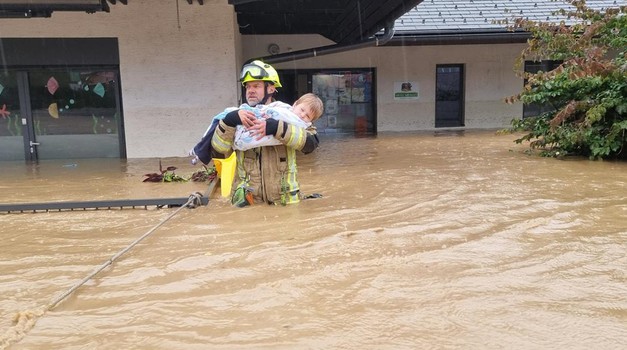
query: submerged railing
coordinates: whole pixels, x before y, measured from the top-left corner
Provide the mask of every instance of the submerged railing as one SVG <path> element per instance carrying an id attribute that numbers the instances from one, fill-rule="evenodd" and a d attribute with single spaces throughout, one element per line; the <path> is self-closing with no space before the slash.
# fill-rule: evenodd
<path id="1" fill-rule="evenodd" d="M 72 201 L 29 203 L 0 204 L 0 214 L 17 213 L 37 213 L 55 211 L 101 210 L 122 209 L 130 209 L 154 207 L 158 208 L 169 208 L 185 206 L 192 208 L 203 205 L 204 206 L 208 205 L 209 197 L 215 188 L 218 178 L 211 181 L 207 190 L 204 194 L 198 192 L 194 193 L 187 197 L 169 198 L 135 199 L 102 200 L 94 201 Z"/>
<path id="2" fill-rule="evenodd" d="M 189 197 L 179 198 L 165 198 L 143 199 L 99 200 L 101 201 L 79 201 L 57 202 L 31 203 L 9 204 L 0 204 L 0 213 L 13 213 L 63 211 L 86 210 L 132 209 L 139 208 L 147 209 L 148 207 L 165 208 L 179 207 L 184 205 L 188 201 Z M 208 198 L 201 196 L 199 205 L 208 205 Z"/>

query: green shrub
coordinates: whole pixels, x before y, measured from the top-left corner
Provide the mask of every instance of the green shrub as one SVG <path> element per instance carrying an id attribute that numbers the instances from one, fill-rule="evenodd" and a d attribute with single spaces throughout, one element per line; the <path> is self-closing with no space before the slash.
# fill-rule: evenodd
<path id="1" fill-rule="evenodd" d="M 521 93 L 505 99 L 508 104 L 518 101 L 553 106 L 555 110 L 537 116 L 512 121 L 512 130 L 526 132 L 516 143 L 528 142 L 531 149 L 539 150 L 541 155 L 548 156 L 582 155 L 595 159 L 625 157 L 627 142 L 627 5 L 617 9 L 607 9 L 604 13 L 587 8 L 584 1 L 570 1 L 577 9 L 571 12 L 561 11 L 563 15 L 579 19 L 581 23 L 573 25 L 541 23 L 520 19 L 516 21 L 515 28 L 521 28 L 531 32 L 532 36 L 518 58 L 515 68 L 521 77 L 525 77 L 527 81 Z M 562 64 L 550 72 L 526 73 L 521 70 L 525 60 L 543 60 L 563 60 Z"/>

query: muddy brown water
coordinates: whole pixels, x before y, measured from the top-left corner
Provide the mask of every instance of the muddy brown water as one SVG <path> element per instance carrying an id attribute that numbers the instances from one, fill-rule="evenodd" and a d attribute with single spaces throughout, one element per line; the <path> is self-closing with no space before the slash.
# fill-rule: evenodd
<path id="1" fill-rule="evenodd" d="M 13 214 L 0 214 L 0 342 L 12 349 L 500 349 L 624 349 L 627 342 L 627 164 L 623 162 L 592 162 L 584 159 L 560 160 L 532 157 L 523 153 L 524 147 L 511 142 L 516 136 L 477 131 L 461 133 L 388 134 L 373 138 L 323 138 L 321 147 L 311 155 L 299 156 L 300 183 L 305 193 L 321 193 L 324 197 L 287 207 L 260 205 L 239 209 L 215 195 L 207 207 L 182 210 L 129 252 L 79 288 L 54 309 L 33 317 L 34 326 L 17 334 L 13 316 L 45 306 L 177 209 L 134 209 Z M 7 203 L 179 197 L 206 190 L 206 184 L 142 183 L 143 174 L 157 170 L 157 159 L 120 161 L 51 161 L 28 167 L 21 163 L 1 163 L 0 203 Z M 162 164 L 178 166 L 177 174 L 191 174 L 195 169 L 186 158 L 167 158 Z"/>

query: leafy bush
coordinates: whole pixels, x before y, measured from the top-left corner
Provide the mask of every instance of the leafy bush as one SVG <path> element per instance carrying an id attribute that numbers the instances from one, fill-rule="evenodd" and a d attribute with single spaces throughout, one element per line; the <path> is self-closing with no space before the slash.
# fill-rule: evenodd
<path id="1" fill-rule="evenodd" d="M 570 1 L 576 10 L 569 12 L 561 10 L 562 15 L 572 19 L 578 19 L 575 25 L 540 23 L 518 18 L 514 27 L 529 31 L 532 35 L 528 42 L 528 47 L 522 51 L 516 63 L 517 72 L 528 80 L 520 94 L 506 98 L 507 103 L 520 102 L 554 106 L 554 111 L 512 122 L 512 130 L 528 132 L 515 142 L 519 143 L 530 141 L 530 148 L 540 150 L 540 154 L 546 156 L 583 155 L 595 159 L 625 157 L 627 140 L 627 6 L 601 12 L 588 8 L 583 1 Z M 546 72 L 541 71 L 533 74 L 523 72 L 524 60 L 563 60 L 562 64 L 552 71 Z"/>

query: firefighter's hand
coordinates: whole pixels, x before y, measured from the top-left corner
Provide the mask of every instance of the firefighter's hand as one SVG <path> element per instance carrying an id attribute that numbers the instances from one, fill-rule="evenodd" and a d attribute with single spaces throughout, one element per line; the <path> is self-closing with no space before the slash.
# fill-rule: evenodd
<path id="1" fill-rule="evenodd" d="M 264 119 L 256 119 L 253 124 L 253 126 L 248 129 L 251 133 L 251 137 L 252 136 L 256 139 L 254 140 L 259 140 L 265 136 L 266 136 L 266 120 Z"/>
<path id="2" fill-rule="evenodd" d="M 240 109 L 238 112 L 238 116 L 239 116 L 243 126 L 248 129 L 253 126 L 256 119 L 257 119 L 254 112 L 247 110 Z"/>

